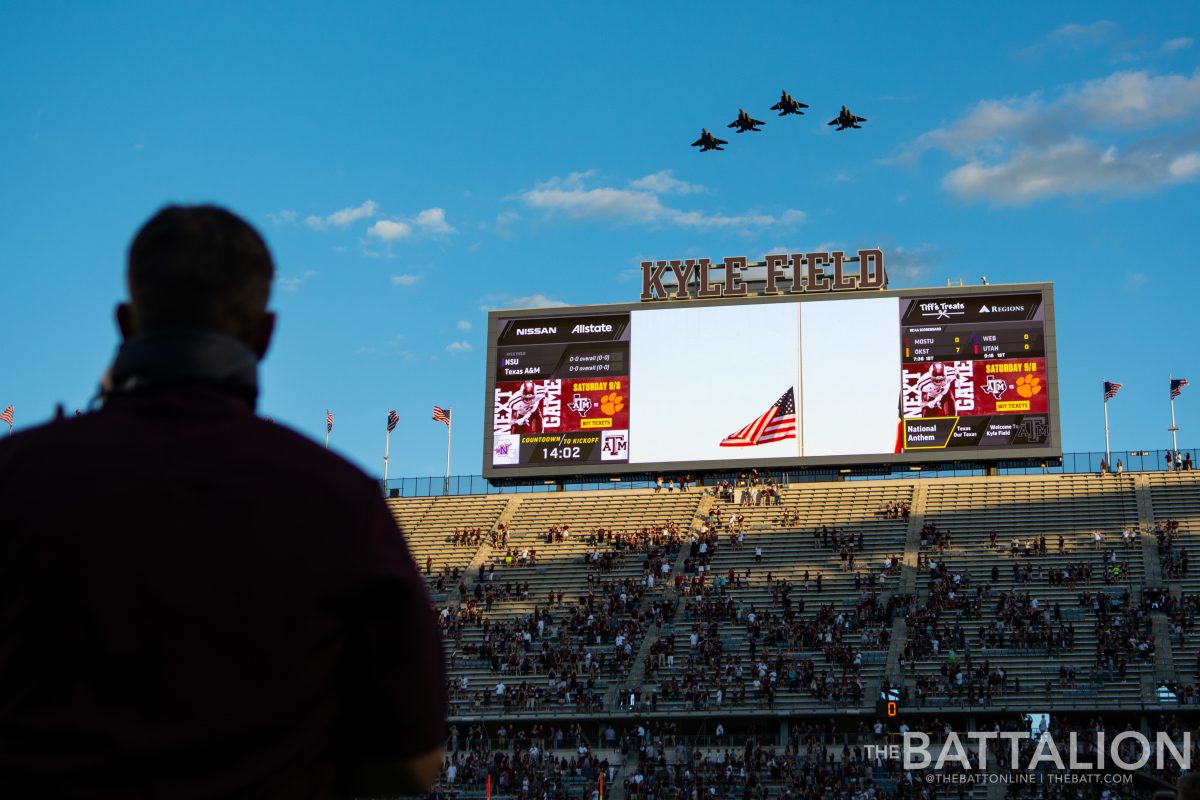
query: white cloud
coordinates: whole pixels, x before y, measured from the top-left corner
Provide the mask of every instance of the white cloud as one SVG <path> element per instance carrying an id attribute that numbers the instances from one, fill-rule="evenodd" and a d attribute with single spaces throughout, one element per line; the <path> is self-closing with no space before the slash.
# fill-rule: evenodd
<path id="1" fill-rule="evenodd" d="M 1087 24 L 1071 23 L 1063 26 L 1046 35 L 1042 40 L 1017 52 L 1018 57 L 1031 59 L 1039 57 L 1048 52 L 1056 52 L 1065 50 L 1079 51 L 1114 43 L 1120 32 L 1120 26 L 1106 19 Z"/>
<path id="2" fill-rule="evenodd" d="M 460 331 L 464 332 L 468 332 L 472 330 L 472 325 L 469 321 L 465 320 L 459 320 L 456 324 L 456 328 Z"/>
<path id="3" fill-rule="evenodd" d="M 707 188 L 698 184 L 691 184 L 675 178 L 671 170 L 662 170 L 662 171 L 648 175 L 630 182 L 629 187 L 634 189 L 647 191 L 656 194 L 685 194 L 706 192 Z"/>
<path id="4" fill-rule="evenodd" d="M 332 226 L 344 228 L 356 221 L 373 217 L 379 212 L 379 204 L 372 200 L 368 200 L 356 207 L 347 207 L 323 217 L 314 215 L 307 216 L 305 221 L 308 226 L 316 230 L 321 230 Z"/>
<path id="5" fill-rule="evenodd" d="M 368 235 L 386 242 L 391 242 L 410 237 L 413 231 L 412 226 L 405 222 L 393 220 L 378 220 L 368 230 Z"/>
<path id="6" fill-rule="evenodd" d="M 368 230 L 368 235 L 386 242 L 393 242 L 408 238 L 418 232 L 433 234 L 449 234 L 457 231 L 446 221 L 445 212 L 440 208 L 434 207 L 420 211 L 415 217 L 409 218 L 398 217 L 377 220 Z"/>
<path id="7" fill-rule="evenodd" d="M 1160 51 L 1164 53 L 1169 53 L 1188 48 L 1195 42 L 1191 37 L 1177 37 L 1166 41 L 1161 46 Z"/>
<path id="8" fill-rule="evenodd" d="M 939 150 L 963 162 L 943 176 L 942 187 L 965 200 L 1020 205 L 1056 196 L 1139 194 L 1200 177 L 1195 158 L 1200 142 L 1195 137 L 1195 124 L 1200 115 L 1200 71 L 1190 74 L 1153 75 L 1146 71 L 1120 71 L 1106 77 L 1060 88 L 1052 98 L 1039 91 L 1017 98 L 981 101 L 957 121 L 918 136 L 893 162 L 912 160 L 929 150 Z"/>
<path id="9" fill-rule="evenodd" d="M 1171 161 L 1168 167 L 1168 172 L 1172 179 L 1183 181 L 1190 180 L 1196 177 L 1200 172 L 1200 153 L 1196 152 L 1192 152 L 1178 157 Z"/>
<path id="10" fill-rule="evenodd" d="M 543 294 L 539 294 L 528 295 L 515 297 L 511 299 L 511 307 L 518 308 L 544 308 L 564 306 L 567 305 L 565 302 L 551 298 Z"/>
<path id="11" fill-rule="evenodd" d="M 470 352 L 475 348 L 466 340 L 459 341 L 453 341 L 444 347 L 447 352 L 455 353 Z"/>
<path id="12" fill-rule="evenodd" d="M 574 220 L 610 220 L 618 223 L 662 227 L 669 226 L 693 229 L 748 229 L 801 224 L 807 216 L 801 210 L 789 209 L 778 215 L 750 212 L 735 214 L 710 213 L 698 210 L 684 210 L 663 205 L 659 193 L 682 193 L 680 186 L 689 187 L 688 191 L 695 191 L 692 185 L 677 181 L 667 172 L 655 173 L 628 183 L 625 187 L 589 186 L 589 181 L 596 176 L 594 171 L 569 173 L 565 178 L 554 177 L 516 195 L 526 206 L 542 212 L 547 217 L 564 217 Z"/>
<path id="13" fill-rule="evenodd" d="M 488 302 L 480 306 L 480 311 L 487 312 L 499 308 L 511 309 L 548 308 L 566 306 L 565 302 L 551 298 L 543 294 L 537 294 L 509 297 L 494 294 L 483 299 Z"/>
<path id="14" fill-rule="evenodd" d="M 1068 91 L 1058 104 L 1062 111 L 1069 113 L 1073 111 L 1083 115 L 1083 121 L 1097 126 L 1133 129 L 1147 129 L 1168 122 L 1192 117 L 1200 108 L 1200 68 L 1190 76 L 1175 74 L 1153 76 L 1145 71 L 1129 71 L 1116 73 L 1103 79 L 1085 82 L 1079 89 Z"/>
<path id="15" fill-rule="evenodd" d="M 1149 278 L 1145 273 L 1138 271 L 1131 271 L 1125 275 L 1124 284 L 1127 289 L 1135 289 L 1149 283 Z"/>
<path id="16" fill-rule="evenodd" d="M 895 246 L 887 250 L 886 268 L 889 276 L 906 281 L 917 281 L 927 278 L 932 271 L 943 259 L 943 252 L 932 244 L 921 244 L 913 247 Z"/>
<path id="17" fill-rule="evenodd" d="M 298 217 L 298 212 L 291 210 L 282 210 L 278 212 L 270 212 L 266 214 L 267 218 L 273 225 L 280 226 L 295 224 Z"/>
<path id="18" fill-rule="evenodd" d="M 1072 196 L 1092 194 L 1121 195 L 1144 193 L 1175 183 L 1193 180 L 1200 174 L 1200 155 L 1194 152 L 1179 156 L 1153 147 L 1141 147 L 1122 152 L 1111 146 L 1102 150 L 1083 139 L 1074 139 L 1043 148 L 1022 148 L 1013 152 L 1005 161 L 990 165 L 973 160 L 953 170 L 942 179 L 943 186 L 963 199 L 988 201 L 1002 205 L 1021 205 L 1055 196 Z"/>
<path id="19" fill-rule="evenodd" d="M 522 218 L 517 212 L 511 210 L 507 210 L 497 215 L 494 226 L 495 233 L 503 238 L 511 238 L 513 225 Z"/>
<path id="20" fill-rule="evenodd" d="M 420 280 L 420 276 L 412 274 L 399 274 L 391 276 L 390 281 L 393 286 L 399 286 L 410 287 L 416 284 Z"/>
<path id="21" fill-rule="evenodd" d="M 446 222 L 444 210 L 442 208 L 434 207 L 420 211 L 414 221 L 416 226 L 428 232 L 435 233 L 452 233 L 456 230 Z"/>
<path id="22" fill-rule="evenodd" d="M 280 291 L 288 293 L 293 293 L 297 292 L 303 283 L 317 274 L 314 270 L 309 270 L 297 276 L 277 275 L 275 282 Z"/>

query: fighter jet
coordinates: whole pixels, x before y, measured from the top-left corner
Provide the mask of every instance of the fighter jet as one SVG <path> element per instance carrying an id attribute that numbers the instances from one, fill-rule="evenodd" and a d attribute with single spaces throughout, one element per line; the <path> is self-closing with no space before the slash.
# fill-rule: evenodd
<path id="1" fill-rule="evenodd" d="M 804 112 L 799 109 L 810 107 L 806 104 L 796 101 L 785 89 L 779 102 L 769 108 L 773 110 L 779 111 L 779 116 L 783 116 L 791 114 L 803 115 Z"/>
<path id="2" fill-rule="evenodd" d="M 752 131 L 758 131 L 762 130 L 758 126 L 764 125 L 764 122 L 752 118 L 743 110 L 739 108 L 739 114 L 736 120 L 730 123 L 727 127 L 733 128 L 737 128 L 737 133 Z"/>
<path id="3" fill-rule="evenodd" d="M 725 150 L 721 145 L 727 144 L 727 141 L 718 139 L 705 129 L 702 129 L 701 137 L 697 141 L 693 142 L 691 146 L 701 148 L 700 152 L 704 152 L 710 150 Z"/>
<path id="4" fill-rule="evenodd" d="M 836 118 L 830 121 L 827 125 L 838 125 L 837 130 L 843 130 L 849 128 L 862 128 L 856 123 L 868 121 L 866 119 L 855 115 L 844 105 L 843 105 L 839 114 Z"/>

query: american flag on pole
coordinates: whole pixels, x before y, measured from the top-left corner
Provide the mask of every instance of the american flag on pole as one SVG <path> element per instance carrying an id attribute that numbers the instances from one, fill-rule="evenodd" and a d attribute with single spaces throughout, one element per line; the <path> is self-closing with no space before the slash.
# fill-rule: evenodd
<path id="1" fill-rule="evenodd" d="M 1182 391 L 1182 388 L 1188 386 L 1189 384 L 1188 380 L 1184 379 L 1171 379 L 1170 384 L 1170 398 L 1173 399 L 1179 397 Z"/>
<path id="2" fill-rule="evenodd" d="M 787 390 L 765 413 L 738 431 L 722 440 L 719 446 L 752 446 L 796 437 L 796 411 L 793 387 Z"/>
<path id="3" fill-rule="evenodd" d="M 14 419 L 15 405 L 11 404 L 0 413 L 0 421 L 6 422 L 11 430 L 14 424 Z"/>
<path id="4" fill-rule="evenodd" d="M 326 423 L 327 429 L 327 433 L 330 433 L 332 430 L 334 422 L 334 416 L 332 411 L 327 410 Z"/>
<path id="5" fill-rule="evenodd" d="M 1123 384 L 1114 382 L 1105 381 L 1103 385 L 1104 389 L 1104 400 L 1106 401 L 1115 397 L 1120 389 L 1123 388 Z"/>
<path id="6" fill-rule="evenodd" d="M 399 416 L 395 410 L 389 410 L 387 416 L 387 432 L 389 434 L 395 430 L 399 420 Z"/>
<path id="7" fill-rule="evenodd" d="M 435 405 L 433 408 L 432 420 L 434 421 L 441 422 L 449 426 L 451 419 L 451 409 L 444 409 Z"/>

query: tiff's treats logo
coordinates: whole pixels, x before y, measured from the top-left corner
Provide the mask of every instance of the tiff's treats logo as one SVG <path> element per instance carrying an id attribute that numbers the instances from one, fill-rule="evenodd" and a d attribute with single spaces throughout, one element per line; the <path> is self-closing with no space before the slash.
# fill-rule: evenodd
<path id="1" fill-rule="evenodd" d="M 961 302 L 927 302 L 918 304 L 921 310 L 921 316 L 929 318 L 950 320 L 953 316 L 963 316 L 965 313 L 965 304 Z"/>

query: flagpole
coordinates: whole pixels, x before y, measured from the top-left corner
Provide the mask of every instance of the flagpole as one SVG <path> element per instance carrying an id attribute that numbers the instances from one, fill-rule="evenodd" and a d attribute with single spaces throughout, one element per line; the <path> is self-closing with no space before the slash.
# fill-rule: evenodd
<path id="1" fill-rule="evenodd" d="M 452 413 L 446 423 L 447 431 L 446 473 L 445 471 L 444 496 L 448 494 L 450 471 L 450 453 L 451 437 Z"/>
<path id="2" fill-rule="evenodd" d="M 390 430 L 385 433 L 385 451 L 384 458 L 383 481 L 384 492 L 387 493 L 388 469 L 389 450 L 390 438 Z"/>
<path id="3" fill-rule="evenodd" d="M 1105 449 L 1106 455 L 1105 460 L 1106 466 L 1111 459 L 1109 440 L 1109 425 L 1107 409 L 1108 398 L 1105 395 L 1104 402 L 1104 412 L 1105 434 Z"/>
<path id="4" fill-rule="evenodd" d="M 1172 452 L 1174 453 L 1178 452 L 1177 439 L 1177 433 L 1179 429 L 1176 423 L 1174 408 L 1174 401 L 1175 397 L 1174 392 L 1170 392 L 1171 425 L 1169 429 L 1172 436 Z M 1169 379 L 1173 381 L 1173 376 Z"/>

